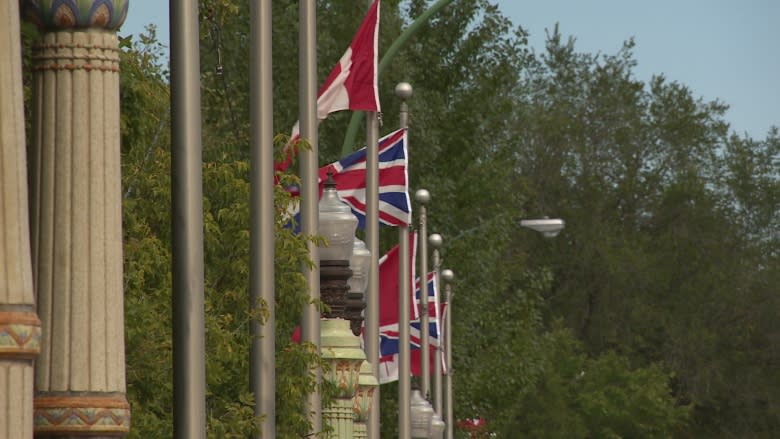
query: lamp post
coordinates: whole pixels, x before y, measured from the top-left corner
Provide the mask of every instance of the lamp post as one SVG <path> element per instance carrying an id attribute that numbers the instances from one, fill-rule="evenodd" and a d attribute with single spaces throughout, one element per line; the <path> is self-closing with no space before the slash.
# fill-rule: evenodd
<path id="1" fill-rule="evenodd" d="M 337 438 L 349 438 L 353 437 L 354 421 L 354 398 L 358 390 L 360 369 L 366 358 L 361 348 L 359 339 L 350 329 L 350 322 L 346 320 L 349 282 L 351 276 L 350 261 L 353 257 L 355 230 L 357 226 L 357 219 L 352 213 L 350 207 L 339 199 L 331 173 L 329 173 L 322 196 L 318 204 L 319 228 L 321 234 L 326 238 L 328 245 L 319 249 L 320 259 L 320 296 L 329 309 L 323 313 L 320 323 L 320 347 L 322 357 L 331 364 L 324 378 L 336 385 L 335 401 L 322 409 L 322 417 L 325 423 L 332 427 Z M 368 255 L 358 255 L 362 258 Z"/>
<path id="2" fill-rule="evenodd" d="M 564 220 L 560 219 L 552 219 L 545 217 L 541 219 L 533 219 L 521 220 L 520 223 L 521 227 L 525 227 L 541 233 L 546 237 L 551 238 L 557 236 L 565 226 Z"/>
<path id="3" fill-rule="evenodd" d="M 428 401 L 422 396 L 419 388 L 415 385 L 411 393 L 410 403 L 411 411 L 411 438 L 429 438 L 431 433 L 431 422 L 434 415 L 434 410 Z"/>
<path id="4" fill-rule="evenodd" d="M 452 301 L 453 295 L 451 287 L 454 280 L 454 272 L 448 268 L 441 271 L 441 278 L 445 284 L 445 298 L 447 305 L 446 319 L 444 325 L 445 330 L 444 339 L 445 343 L 444 347 L 446 366 L 445 382 L 446 392 L 446 413 L 444 418 L 446 425 L 446 439 L 453 439 L 454 435 L 452 376 L 453 372 L 452 355 L 451 356 L 452 346 L 451 329 Z"/>
<path id="5" fill-rule="evenodd" d="M 429 352 L 429 316 L 427 287 L 427 272 L 428 268 L 427 253 L 427 217 L 426 206 L 430 201 L 431 196 L 428 190 L 424 189 L 418 189 L 415 194 L 415 199 L 420 204 L 419 211 L 419 233 L 422 238 L 419 242 L 420 274 L 421 283 L 419 300 L 420 306 L 420 327 L 421 349 L 421 371 L 422 393 L 426 398 L 430 396 L 430 376 L 429 363 L 430 359 Z"/>
<path id="6" fill-rule="evenodd" d="M 347 294 L 345 318 L 350 321 L 351 330 L 355 336 L 359 336 L 364 318 L 363 313 L 366 306 L 366 299 L 365 295 L 369 279 L 369 265 L 371 261 L 371 253 L 367 248 L 365 242 L 355 237 L 352 255 L 349 264 L 352 274 L 348 281 L 349 290 Z"/>

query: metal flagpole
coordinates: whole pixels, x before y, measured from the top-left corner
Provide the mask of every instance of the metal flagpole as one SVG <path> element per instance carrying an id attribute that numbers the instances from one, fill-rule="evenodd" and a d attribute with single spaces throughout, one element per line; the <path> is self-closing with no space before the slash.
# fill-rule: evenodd
<path id="1" fill-rule="evenodd" d="M 379 128 L 378 114 L 374 112 L 367 112 L 366 135 L 366 216 L 365 239 L 367 247 L 370 252 L 370 258 L 368 270 L 368 283 L 365 294 L 366 299 L 365 318 L 364 347 L 367 359 L 373 366 L 375 378 L 379 380 L 379 283 L 378 279 L 379 241 L 379 228 L 378 205 L 379 192 L 378 183 L 378 146 Z M 374 393 L 367 426 L 367 438 L 372 439 L 380 439 L 380 390 L 381 386 L 377 386 Z M 368 0 L 369 9 L 375 0 Z"/>
<path id="2" fill-rule="evenodd" d="M 367 119 L 366 136 L 367 149 L 366 154 L 366 246 L 370 252 L 370 259 L 368 271 L 368 284 L 366 292 L 365 326 L 364 343 L 367 359 L 373 365 L 375 377 L 378 381 L 379 343 L 379 282 L 378 257 L 379 253 L 378 184 L 378 124 L 377 113 L 370 112 Z M 375 390 L 369 420 L 367 424 L 367 434 L 369 439 L 380 439 L 380 385 Z"/>
<path id="3" fill-rule="evenodd" d="M 255 438 L 273 439 L 276 433 L 275 412 L 275 323 L 274 270 L 275 245 L 274 226 L 273 109 L 272 86 L 272 23 L 271 0 L 255 0 L 250 3 L 250 119 L 251 152 L 250 191 L 250 264 L 249 283 L 250 307 L 255 310 L 263 301 L 267 305 L 268 315 L 263 324 L 256 320 L 251 323 L 250 385 L 255 398 L 254 414 L 256 418 L 266 416 Z"/>
<path id="4" fill-rule="evenodd" d="M 415 199 L 420 203 L 419 210 L 419 218 L 420 228 L 419 233 L 420 239 L 418 244 L 420 264 L 420 294 L 419 298 L 420 308 L 420 328 L 421 350 L 421 374 L 422 392 L 425 398 L 429 399 L 431 395 L 430 390 L 430 370 L 429 339 L 429 315 L 427 281 L 427 271 L 428 267 L 427 258 L 427 217 L 426 206 L 430 200 L 430 193 L 425 189 L 419 189 L 415 194 Z"/>
<path id="5" fill-rule="evenodd" d="M 399 400 L 398 404 L 399 410 L 399 418 L 398 435 L 399 439 L 411 439 L 411 391 L 410 366 L 411 354 L 409 342 L 410 336 L 409 314 L 410 310 L 410 290 L 409 286 L 410 274 L 409 265 L 410 261 L 409 230 L 408 226 L 400 226 L 399 231 L 399 267 L 398 271 L 399 281 L 399 343 L 398 366 Z"/>
<path id="6" fill-rule="evenodd" d="M 445 352 L 446 372 L 445 377 L 446 399 L 446 416 L 445 420 L 446 424 L 446 439 L 454 439 L 453 399 L 452 375 L 454 370 L 452 362 L 452 342 L 451 329 L 452 303 L 453 295 L 451 286 L 454 280 L 454 272 L 448 268 L 441 271 L 441 277 L 446 284 L 445 291 L 445 296 L 447 303 L 447 308 L 445 326 Z"/>
<path id="7" fill-rule="evenodd" d="M 439 314 L 438 336 L 439 342 L 439 346 L 434 348 L 434 395 L 433 402 L 435 412 L 443 415 L 442 404 L 442 354 L 444 351 L 442 342 L 444 338 L 441 332 L 444 324 L 441 320 L 442 316 Z M 439 290 L 439 302 L 444 298 L 440 295 L 442 287 L 441 280 L 441 261 L 439 248 L 441 247 L 443 241 L 441 235 L 434 233 L 429 236 L 428 241 L 433 248 L 433 267 L 436 285 Z M 441 311 L 437 309 L 437 315 Z"/>
<path id="8" fill-rule="evenodd" d="M 172 282 L 174 405 L 174 437 L 184 439 L 205 439 L 205 341 L 202 183 L 202 161 L 200 103 L 198 15 L 197 3 L 181 0 L 170 0 L 171 51 L 172 175 L 172 223 L 173 277 Z"/>
<path id="9" fill-rule="evenodd" d="M 398 434 L 399 439 L 411 439 L 411 392 L 410 367 L 411 355 L 409 343 L 410 339 L 410 327 L 409 320 L 410 304 L 409 235 L 409 230 L 407 226 L 400 226 L 399 231 L 399 327 L 398 382 L 399 387 L 398 394 L 399 419 Z M 408 124 L 408 108 L 407 101 L 412 95 L 412 88 L 410 84 L 403 82 L 396 85 L 395 93 L 401 100 L 399 120 L 401 128 L 406 128 Z"/>
<path id="10" fill-rule="evenodd" d="M 305 235 L 316 235 L 318 231 L 318 150 L 316 77 L 317 73 L 316 56 L 316 0 L 300 0 L 299 51 L 299 114 L 301 138 L 308 141 L 312 150 L 301 150 L 299 154 L 300 158 L 301 192 L 301 232 Z M 316 304 L 305 304 L 303 310 L 301 332 L 302 340 L 315 344 L 318 355 L 320 348 L 320 314 Z M 315 242 L 307 242 L 309 256 L 315 267 L 310 269 L 306 266 L 302 268 L 309 290 L 310 299 L 317 301 L 320 297 L 319 286 L 319 252 Z M 312 435 L 322 431 L 321 399 L 316 387 L 306 398 L 306 413 L 312 425 Z M 321 380 L 321 372 L 318 368 L 315 373 L 318 387 Z"/>

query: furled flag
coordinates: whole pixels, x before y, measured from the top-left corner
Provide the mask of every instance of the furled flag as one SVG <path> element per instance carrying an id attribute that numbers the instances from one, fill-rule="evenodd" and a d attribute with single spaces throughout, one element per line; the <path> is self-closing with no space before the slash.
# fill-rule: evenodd
<path id="1" fill-rule="evenodd" d="M 444 323 L 447 310 L 446 303 L 441 302 L 438 307 L 439 311 L 438 326 L 438 333 L 436 337 L 433 334 L 433 330 L 434 323 L 430 323 L 431 327 L 429 350 L 429 370 L 431 374 L 435 373 L 435 355 L 439 355 L 441 359 L 441 373 L 446 373 L 446 368 L 445 353 L 446 341 L 444 338 Z M 418 349 L 411 350 L 411 372 L 413 376 L 421 376 L 422 354 L 422 350 Z"/>
<path id="2" fill-rule="evenodd" d="M 380 383 L 392 382 L 398 380 L 398 322 L 396 319 L 393 325 L 380 326 Z M 439 294 L 434 272 L 429 272 L 427 279 L 427 286 L 429 306 L 429 343 L 431 366 L 429 370 L 434 371 L 433 360 L 440 338 L 441 331 L 440 326 L 441 306 L 439 302 Z M 419 312 L 410 311 L 413 315 L 410 326 L 411 373 L 416 376 L 420 375 L 421 350 L 421 340 Z M 412 308 L 416 310 L 420 295 L 420 278 L 416 282 L 414 306 Z M 388 291 L 381 289 L 382 284 L 380 283 L 380 307 L 386 298 L 382 295 Z M 380 265 L 380 282 L 382 282 L 382 269 Z"/>
<path id="3" fill-rule="evenodd" d="M 380 17 L 380 0 L 374 0 L 370 7 L 366 16 L 348 48 L 318 91 L 317 106 L 317 120 L 325 120 L 330 113 L 343 110 L 380 111 L 380 107 L 378 91 L 378 33 Z M 292 130 L 290 141 L 287 146 L 292 148 L 288 149 L 288 156 L 286 161 L 276 165 L 277 170 L 286 169 L 290 163 L 290 155 L 295 153 L 294 145 L 299 138 L 299 122 L 296 122 Z"/>
<path id="4" fill-rule="evenodd" d="M 379 334 L 381 339 L 380 347 L 379 372 L 379 383 L 386 383 L 398 380 L 398 319 L 390 321 L 388 314 L 387 326 L 380 322 Z M 428 322 L 429 328 L 429 347 L 431 354 L 429 358 L 431 365 L 430 369 L 431 373 L 435 370 L 433 360 L 440 339 L 441 329 L 439 322 L 441 314 L 441 305 L 439 301 L 439 291 L 435 276 L 432 271 L 428 276 L 427 286 L 429 307 L 428 311 L 430 318 Z M 420 350 L 421 342 L 419 313 L 410 312 L 410 314 L 418 314 L 410 319 L 409 342 L 411 353 L 411 372 L 415 377 L 420 375 L 422 355 Z M 390 281 L 389 275 L 382 277 L 382 268 L 380 264 L 379 270 L 380 292 L 379 290 L 380 313 L 381 313 L 385 302 L 390 300 L 385 294 L 391 293 L 398 298 L 397 281 L 395 285 L 395 291 L 383 287 L 385 280 Z M 420 279 L 418 278 L 416 283 L 415 294 L 415 304 L 419 301 L 420 293 Z M 392 309 L 399 309 L 396 303 Z M 398 278 L 397 270 L 394 276 Z M 411 308 L 417 308 L 416 304 Z"/>
<path id="5" fill-rule="evenodd" d="M 435 272 L 428 272 L 427 289 L 429 324 L 429 343 L 436 346 L 439 346 L 439 303 L 438 286 L 436 282 Z M 422 307 L 420 301 L 420 279 L 417 277 L 415 289 L 415 316 L 414 320 L 410 322 L 412 327 L 410 335 L 411 341 L 418 349 L 421 344 L 421 319 L 420 321 Z"/>
<path id="6" fill-rule="evenodd" d="M 379 304 L 380 362 L 379 367 L 380 383 L 388 382 L 397 380 L 397 355 L 399 351 L 398 339 L 399 335 L 399 280 L 398 271 L 400 264 L 400 257 L 399 246 L 397 245 L 379 260 Z M 409 238 L 410 256 L 409 260 L 410 320 L 414 318 L 413 308 L 412 281 L 414 276 L 417 235 L 410 231 Z"/>
<path id="7" fill-rule="evenodd" d="M 441 310 L 439 297 L 439 290 L 434 272 L 429 272 L 427 281 L 429 326 L 429 358 L 430 364 L 429 371 L 434 374 L 434 356 L 437 352 L 437 347 L 440 346 L 441 334 L 441 326 L 440 322 Z M 418 310 L 416 319 L 411 322 L 411 340 L 418 347 L 412 350 L 411 355 L 411 372 L 413 376 L 421 376 L 422 352 L 420 349 L 422 339 L 420 330 L 421 324 L 419 317 L 421 315 L 420 296 L 420 279 L 416 279 L 415 302 L 417 311 Z"/>

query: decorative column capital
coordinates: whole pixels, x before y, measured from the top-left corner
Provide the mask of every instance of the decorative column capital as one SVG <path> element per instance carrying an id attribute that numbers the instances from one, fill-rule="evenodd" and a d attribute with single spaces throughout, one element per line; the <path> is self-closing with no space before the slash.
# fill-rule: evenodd
<path id="1" fill-rule="evenodd" d="M 117 31 L 125 21 L 128 12 L 129 0 L 22 0 L 22 17 L 36 24 L 40 29 L 48 31 L 58 31 L 74 29 L 83 29 L 90 28 Z"/>

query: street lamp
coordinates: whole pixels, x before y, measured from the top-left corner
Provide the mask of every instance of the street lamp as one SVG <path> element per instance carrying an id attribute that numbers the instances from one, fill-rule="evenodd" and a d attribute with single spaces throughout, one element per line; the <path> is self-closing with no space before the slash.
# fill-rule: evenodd
<path id="1" fill-rule="evenodd" d="M 413 387 L 410 400 L 411 412 L 411 437 L 416 438 L 431 438 L 431 423 L 434 413 L 434 411 L 431 405 L 422 395 L 420 389 L 415 386 Z"/>
<path id="2" fill-rule="evenodd" d="M 521 227 L 525 227 L 534 230 L 543 234 L 543 236 L 550 238 L 557 236 L 561 230 L 563 230 L 565 226 L 564 220 L 560 219 L 551 219 L 546 217 L 542 219 L 535 219 L 521 220 L 520 223 Z"/>
<path id="3" fill-rule="evenodd" d="M 430 434 L 429 438 L 436 439 L 441 439 L 442 435 L 446 428 L 446 424 L 442 419 L 436 411 L 431 419 Z"/>
<path id="4" fill-rule="evenodd" d="M 354 397 L 358 391 L 360 370 L 366 358 L 361 348 L 360 339 L 351 331 L 350 323 L 347 319 L 348 305 L 349 280 L 353 273 L 349 263 L 353 259 L 354 235 L 358 220 L 351 211 L 350 207 L 340 200 L 336 191 L 336 185 L 329 171 L 322 197 L 319 203 L 319 220 L 318 229 L 326 240 L 328 245 L 319 249 L 320 259 L 320 297 L 328 308 L 321 316 L 319 340 L 322 358 L 332 366 L 325 371 L 324 379 L 335 385 L 336 391 L 332 402 L 326 407 L 322 407 L 322 418 L 333 430 L 337 438 L 354 437 Z"/>
<path id="5" fill-rule="evenodd" d="M 327 239 L 327 246 L 319 249 L 320 261 L 345 261 L 347 265 L 353 252 L 355 233 L 358 221 L 348 205 L 341 201 L 338 195 L 332 172 L 328 171 L 323 193 L 318 205 L 319 211 L 319 234 Z"/>
<path id="6" fill-rule="evenodd" d="M 347 294 L 346 309 L 345 315 L 347 320 L 350 320 L 351 329 L 354 335 L 359 337 L 363 320 L 363 312 L 366 303 L 365 298 L 365 292 L 367 287 L 369 274 L 369 265 L 371 258 L 371 254 L 362 240 L 355 238 L 354 241 L 353 252 L 349 264 L 352 274 L 348 281 L 349 290 Z"/>

